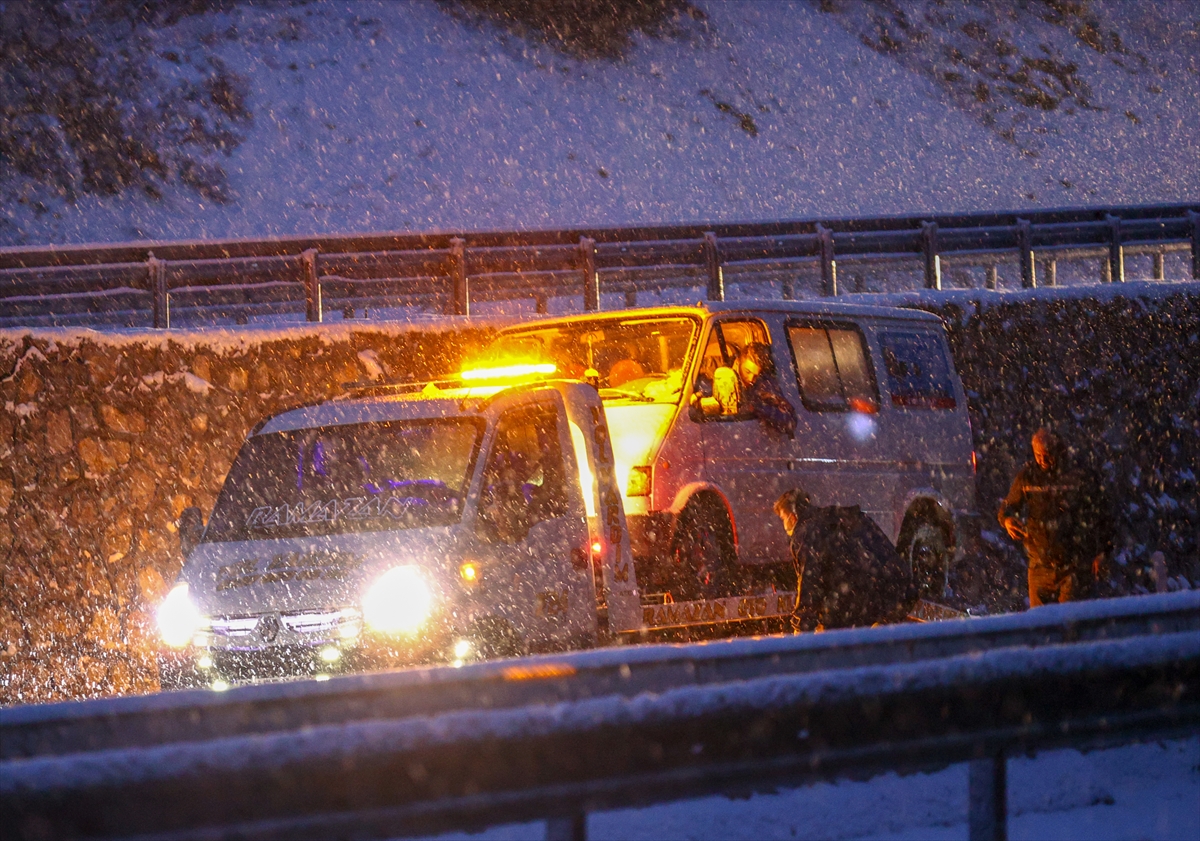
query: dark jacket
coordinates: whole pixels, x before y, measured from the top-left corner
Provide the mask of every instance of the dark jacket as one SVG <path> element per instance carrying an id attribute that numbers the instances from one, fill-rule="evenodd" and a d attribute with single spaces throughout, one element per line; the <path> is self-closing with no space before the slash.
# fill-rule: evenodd
<path id="1" fill-rule="evenodd" d="M 1006 517 L 1013 516 L 1023 520 L 1026 536 L 1023 541 L 1031 567 L 1054 570 L 1062 573 L 1090 571 L 1090 560 L 1111 547 L 1111 519 L 1105 491 L 1099 478 L 1085 470 L 1055 466 L 1047 471 L 1033 461 L 1025 464 L 1014 479 L 1009 492 L 997 512 L 1001 525 Z"/>
<path id="2" fill-rule="evenodd" d="M 752 385 L 743 388 L 741 411 L 746 414 L 752 414 L 770 428 L 790 437 L 794 437 L 797 418 L 795 409 L 783 395 L 777 382 L 773 376 L 764 373 L 757 378 Z"/>
<path id="3" fill-rule="evenodd" d="M 916 604 L 917 594 L 911 573 L 884 532 L 858 506 L 842 507 L 812 508 L 796 525 L 791 538 L 791 549 L 797 573 L 799 593 L 793 622 L 798 630 L 813 631 L 818 624 L 827 629 L 864 626 L 902 621 Z"/>

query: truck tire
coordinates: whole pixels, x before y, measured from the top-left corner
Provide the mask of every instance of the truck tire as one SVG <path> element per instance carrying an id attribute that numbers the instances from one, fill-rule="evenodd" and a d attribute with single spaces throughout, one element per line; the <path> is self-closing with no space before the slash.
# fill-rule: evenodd
<path id="1" fill-rule="evenodd" d="M 690 502 L 681 514 L 673 543 L 671 559 L 672 571 L 670 592 L 675 601 L 689 601 L 724 597 L 732 593 L 735 577 L 732 532 L 727 516 L 719 504 L 709 500 L 701 499 Z"/>
<path id="2" fill-rule="evenodd" d="M 173 691 L 199 688 L 208 686 L 206 682 L 191 663 L 183 658 L 159 655 L 157 659 L 160 691 Z"/>
<path id="3" fill-rule="evenodd" d="M 485 660 L 520 657 L 526 653 L 522 639 L 507 621 L 498 617 L 491 616 L 478 619 L 469 628 L 465 636 L 472 643 L 474 659 Z"/>

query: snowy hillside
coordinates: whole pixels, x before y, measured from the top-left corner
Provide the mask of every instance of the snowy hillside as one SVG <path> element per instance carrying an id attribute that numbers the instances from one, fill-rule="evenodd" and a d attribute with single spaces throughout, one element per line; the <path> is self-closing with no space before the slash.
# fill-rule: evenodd
<path id="1" fill-rule="evenodd" d="M 202 129 L 227 177 L 217 189 L 166 153 L 162 179 L 107 195 L 80 188 L 70 199 L 0 158 L 0 245 L 414 230 L 537 228 L 1200 201 L 1200 3 L 1083 3 L 1088 15 L 1057 20 L 1053 3 L 953 5 L 879 2 L 696 3 L 659 38 L 635 33 L 631 48 L 616 59 L 584 59 L 452 4 L 364 2 L 236 5 L 135 30 L 97 25 L 92 35 L 103 51 L 133 38 L 150 56 L 140 121 L 178 119 L 154 100 L 166 84 L 189 84 L 223 109 L 226 117 Z M 61 138 L 63 117 L 37 115 L 41 129 Z M 191 143 L 183 123 L 165 142 Z"/>

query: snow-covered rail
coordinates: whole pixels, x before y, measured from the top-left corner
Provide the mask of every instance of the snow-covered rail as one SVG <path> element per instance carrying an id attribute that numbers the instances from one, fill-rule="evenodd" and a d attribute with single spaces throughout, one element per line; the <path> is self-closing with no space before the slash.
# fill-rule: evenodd
<path id="1" fill-rule="evenodd" d="M 175 312 L 222 318 L 303 311 L 308 321 L 322 321 L 327 311 L 406 306 L 468 315 L 475 302 L 533 298 L 542 312 L 549 298 L 581 296 L 584 310 L 600 310 L 604 295 L 623 294 L 625 305 L 635 305 L 639 292 L 700 287 L 709 300 L 724 300 L 726 283 L 776 283 L 783 298 L 794 297 L 801 275 L 818 277 L 821 294 L 839 294 L 838 269 L 904 265 L 928 288 L 941 288 L 942 265 L 986 267 L 989 287 L 997 285 L 997 265 L 1016 259 L 1022 286 L 1056 285 L 1058 261 L 1081 260 L 1094 264 L 1096 281 L 1124 281 L 1126 255 L 1150 255 L 1154 280 L 1163 280 L 1168 255 L 1191 250 L 1191 279 L 1200 279 L 1200 207 L 1182 205 L 935 216 L 520 232 L 361 235 L 210 242 L 169 242 L 70 247 L 0 248 L 0 326 L 93 323 L 169 327 Z"/>
<path id="2" fill-rule="evenodd" d="M 1200 592 L 1186 592 L 1044 608 L 1019 615 L 809 635 L 679 646 L 630 647 L 468 666 L 246 687 L 222 693 L 198 692 L 0 710 L 0 823 L 16 837 L 137 835 L 273 837 L 395 836 L 547 818 L 549 834 L 581 832 L 583 813 L 714 793 L 743 793 L 811 780 L 972 762 L 972 837 L 994 837 L 1003 832 L 1004 756 L 1060 746 L 1100 746 L 1200 729 Z"/>

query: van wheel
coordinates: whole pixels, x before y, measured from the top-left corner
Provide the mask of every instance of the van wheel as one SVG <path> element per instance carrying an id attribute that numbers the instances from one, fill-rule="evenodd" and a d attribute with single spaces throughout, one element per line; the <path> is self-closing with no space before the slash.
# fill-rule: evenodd
<path id="1" fill-rule="evenodd" d="M 948 579 L 949 552 L 944 531 L 940 526 L 926 521 L 917 524 L 906 544 L 902 545 L 900 553 L 911 569 L 919 597 L 939 601 L 944 597 Z"/>
<path id="2" fill-rule="evenodd" d="M 678 602 L 727 596 L 732 586 L 732 531 L 724 512 L 718 505 L 704 500 L 688 504 L 681 515 L 672 552 L 672 579 L 669 590 Z"/>

